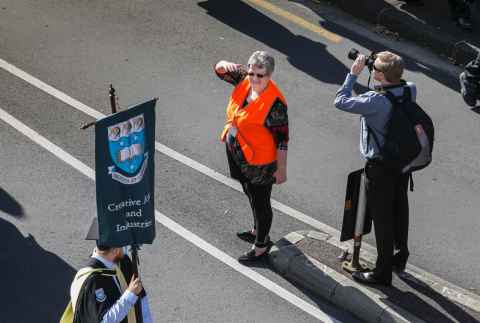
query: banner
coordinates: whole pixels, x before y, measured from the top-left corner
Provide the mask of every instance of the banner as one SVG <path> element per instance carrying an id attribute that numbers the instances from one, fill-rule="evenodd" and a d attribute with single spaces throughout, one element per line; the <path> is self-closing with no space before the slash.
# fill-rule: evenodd
<path id="1" fill-rule="evenodd" d="M 151 244 L 155 238 L 154 193 L 154 180 L 155 124 L 155 109 L 156 99 L 154 99 L 106 117 L 98 121 L 95 125 L 96 159 L 96 190 L 99 237 L 99 244 L 114 247 L 136 244 Z"/>

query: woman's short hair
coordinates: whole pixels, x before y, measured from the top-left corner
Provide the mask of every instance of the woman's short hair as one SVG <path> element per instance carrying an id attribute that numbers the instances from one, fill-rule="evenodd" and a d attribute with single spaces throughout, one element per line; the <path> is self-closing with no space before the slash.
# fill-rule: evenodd
<path id="1" fill-rule="evenodd" d="M 404 68 L 404 63 L 403 59 L 399 56 L 391 52 L 387 51 L 383 51 L 376 55 L 379 61 L 377 68 L 382 71 L 385 76 L 386 80 L 393 83 L 398 83 L 401 79 L 403 74 Z"/>
<path id="2" fill-rule="evenodd" d="M 248 66 L 254 66 L 260 68 L 265 68 L 267 73 L 267 74 L 271 75 L 273 73 L 275 66 L 275 62 L 273 56 L 268 53 L 269 52 L 263 51 L 255 51 L 250 57 L 248 60 Z"/>

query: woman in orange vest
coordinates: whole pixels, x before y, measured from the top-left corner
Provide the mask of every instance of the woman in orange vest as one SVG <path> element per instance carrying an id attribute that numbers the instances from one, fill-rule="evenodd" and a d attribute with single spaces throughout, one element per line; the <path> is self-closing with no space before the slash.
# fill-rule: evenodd
<path id="1" fill-rule="evenodd" d="M 269 234 L 273 215 L 270 201 L 272 185 L 285 183 L 287 176 L 287 150 L 289 137 L 287 105 L 284 97 L 271 78 L 274 68 L 274 58 L 265 51 L 256 51 L 250 56 L 246 69 L 243 65 L 225 61 L 218 62 L 215 66 L 215 70 L 219 78 L 235 86 L 228 103 L 226 114 L 226 123 L 220 139 L 226 143 L 227 156 L 231 177 L 237 179 L 241 184 L 249 200 L 253 215 L 254 221 L 252 229 L 244 232 L 238 232 L 237 236 L 241 239 L 254 244 L 254 248 L 237 259 L 243 263 L 260 260 L 266 257 L 270 248 L 273 244 L 270 240 Z"/>

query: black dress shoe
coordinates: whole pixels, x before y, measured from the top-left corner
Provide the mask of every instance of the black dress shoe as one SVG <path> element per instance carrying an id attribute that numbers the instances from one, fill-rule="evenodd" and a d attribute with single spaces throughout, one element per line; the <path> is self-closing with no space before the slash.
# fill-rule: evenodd
<path id="1" fill-rule="evenodd" d="M 255 253 L 255 249 L 253 249 L 238 258 L 238 261 L 242 263 L 246 263 L 260 261 L 267 258 L 271 247 L 274 245 L 271 241 L 267 244 L 265 251 L 261 254 L 257 256 Z"/>
<path id="2" fill-rule="evenodd" d="M 375 272 L 354 272 L 352 275 L 353 279 L 358 282 L 364 284 L 376 285 L 391 286 L 391 281 L 382 280 L 376 277 L 374 273 Z"/>
<path id="3" fill-rule="evenodd" d="M 253 244 L 255 242 L 256 236 L 250 231 L 247 231 L 243 232 L 239 232 L 237 233 L 237 237 L 244 241 L 248 242 Z"/>

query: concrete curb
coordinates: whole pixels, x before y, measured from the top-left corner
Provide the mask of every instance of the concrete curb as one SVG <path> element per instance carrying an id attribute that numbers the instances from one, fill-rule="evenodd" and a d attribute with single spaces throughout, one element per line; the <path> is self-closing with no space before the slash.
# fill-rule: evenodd
<path id="1" fill-rule="evenodd" d="M 340 0 L 335 2 L 338 7 L 344 11 L 350 14 L 377 25 L 381 25 L 407 39 L 428 47 L 437 52 L 453 59 L 455 64 L 464 65 L 471 60 L 475 59 L 480 49 L 463 40 L 456 39 L 452 36 L 440 32 L 435 28 L 424 23 L 404 11 L 397 10 L 385 4 L 379 7 L 378 2 L 366 0 L 357 0 L 353 7 L 351 0 Z"/>
<path id="2" fill-rule="evenodd" d="M 328 235 L 324 235 L 320 234 L 314 237 L 310 235 L 315 234 L 315 231 L 304 234 L 298 232 L 294 232 L 289 234 L 279 241 L 270 251 L 270 262 L 276 271 L 288 279 L 293 281 L 320 297 L 345 310 L 356 316 L 360 319 L 369 322 L 383 323 L 398 322 L 425 322 L 410 313 L 398 307 L 392 306 L 383 302 L 380 296 L 314 259 L 304 254 L 294 245 L 302 240 L 308 235 L 315 239 L 328 239 Z"/>

